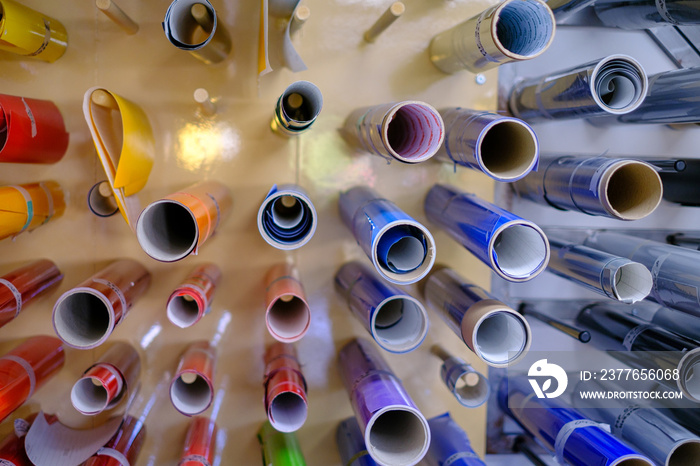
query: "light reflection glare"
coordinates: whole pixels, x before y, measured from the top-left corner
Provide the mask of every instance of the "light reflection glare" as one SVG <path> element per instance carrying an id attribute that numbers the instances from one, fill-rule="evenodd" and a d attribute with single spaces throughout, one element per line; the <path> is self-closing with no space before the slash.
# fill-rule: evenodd
<path id="1" fill-rule="evenodd" d="M 192 172 L 210 171 L 216 163 L 232 160 L 241 150 L 241 136 L 238 130 L 226 122 L 219 122 L 208 120 L 187 123 L 178 131 L 175 152 L 178 166 Z"/>
<path id="2" fill-rule="evenodd" d="M 300 361 L 313 362 L 313 364 L 306 364 L 303 369 L 304 375 L 309 388 L 327 389 L 329 381 L 329 370 L 334 370 L 335 366 L 334 362 L 336 350 L 333 338 L 332 323 L 329 313 L 329 304 L 325 293 L 329 290 L 323 290 L 313 295 L 310 300 L 313 304 L 313 317 L 308 331 L 304 338 L 298 342 L 297 349 Z"/>

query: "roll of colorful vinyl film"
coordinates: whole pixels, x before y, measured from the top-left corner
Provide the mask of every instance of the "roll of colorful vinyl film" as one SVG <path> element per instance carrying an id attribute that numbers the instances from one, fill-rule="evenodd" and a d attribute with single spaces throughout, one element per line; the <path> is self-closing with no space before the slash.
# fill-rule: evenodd
<path id="1" fill-rule="evenodd" d="M 24 56 L 35 57 L 44 61 L 53 62 L 62 56 L 66 50 L 68 38 L 65 27 L 59 21 L 11 0 L 0 0 L 0 50 L 6 51 Z"/>

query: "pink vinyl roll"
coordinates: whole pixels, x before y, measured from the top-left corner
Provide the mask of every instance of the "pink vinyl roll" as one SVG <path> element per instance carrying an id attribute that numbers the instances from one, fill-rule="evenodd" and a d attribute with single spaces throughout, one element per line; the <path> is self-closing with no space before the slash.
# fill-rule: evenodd
<path id="1" fill-rule="evenodd" d="M 216 350 L 209 342 L 199 341 L 189 345 L 183 354 L 178 365 L 175 375 L 170 386 L 170 397 L 173 405 L 180 413 L 190 416 L 202 413 L 211 405 L 214 396 L 213 381 L 216 359 Z"/>
<path id="2" fill-rule="evenodd" d="M 213 263 L 199 265 L 187 277 L 174 291 L 169 298 L 166 306 L 168 319 L 174 324 L 182 328 L 190 327 L 199 321 L 209 310 L 218 284 L 222 275 L 221 269 Z"/>
<path id="3" fill-rule="evenodd" d="M 275 265 L 268 270 L 265 279 L 266 322 L 269 333 L 277 340 L 283 342 L 293 342 L 302 338 L 308 330 L 310 323 L 310 309 L 307 303 L 303 287 L 300 281 L 298 270 L 292 264 L 282 263 Z"/>
<path id="4" fill-rule="evenodd" d="M 301 366 L 298 360 L 294 346 L 288 343 L 276 342 L 268 347 L 265 354 L 265 368 L 264 385 L 265 389 L 264 402 L 266 412 L 271 425 L 280 432 L 293 432 L 301 428 L 307 417 L 307 388 L 305 379 L 301 371 Z"/>

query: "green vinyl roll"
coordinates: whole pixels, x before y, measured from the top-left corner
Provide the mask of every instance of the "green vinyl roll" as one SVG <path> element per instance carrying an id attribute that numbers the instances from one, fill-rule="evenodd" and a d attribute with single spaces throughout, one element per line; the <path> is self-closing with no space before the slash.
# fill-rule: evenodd
<path id="1" fill-rule="evenodd" d="M 297 438 L 294 433 L 285 433 L 275 430 L 272 426 L 269 421 L 265 421 L 262 425 L 257 434 L 261 447 L 264 466 L 307 466 Z"/>

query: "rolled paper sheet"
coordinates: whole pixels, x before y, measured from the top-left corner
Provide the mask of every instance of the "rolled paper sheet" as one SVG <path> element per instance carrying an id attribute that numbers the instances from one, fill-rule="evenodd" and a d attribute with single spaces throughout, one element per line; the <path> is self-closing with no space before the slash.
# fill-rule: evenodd
<path id="1" fill-rule="evenodd" d="M 555 274 L 614 300 L 629 304 L 641 301 L 649 295 L 653 286 L 653 279 L 651 273 L 644 265 L 625 258 L 603 252 L 584 246 L 568 243 L 562 240 L 550 237 L 549 242 L 552 253 L 548 265 L 548 269 Z"/>
<path id="2" fill-rule="evenodd" d="M 1 12 L 0 23 L 0 50 L 25 56 L 34 57 L 47 62 L 54 62 L 64 54 L 68 44 L 68 36 L 65 27 L 57 20 L 11 0 L 1 0 L 0 5 Z"/>
<path id="3" fill-rule="evenodd" d="M 287 87 L 282 95 L 278 99 L 271 124 L 271 129 L 278 134 L 289 137 L 301 134 L 309 130 L 320 113 L 323 106 L 323 98 L 320 89 L 312 83 L 307 81 L 297 81 Z"/>
<path id="4" fill-rule="evenodd" d="M 141 212 L 136 225 L 136 236 L 143 250 L 154 259 L 164 262 L 172 262 L 180 260 L 191 254 L 197 254 L 202 244 L 214 234 L 220 223 L 231 209 L 232 201 L 229 189 L 221 183 L 214 181 L 203 181 L 150 204 Z"/>
<path id="5" fill-rule="evenodd" d="M 446 324 L 481 360 L 493 367 L 505 367 L 518 361 L 526 355 L 531 343 L 531 331 L 528 323 L 521 315 L 476 285 L 466 281 L 450 268 L 440 268 L 429 275 L 425 282 L 424 291 L 425 301 L 434 309 Z"/>
<path id="6" fill-rule="evenodd" d="M 171 402 L 178 411 L 187 416 L 193 416 L 201 413 L 208 409 L 214 398 L 213 382 L 216 362 L 216 349 L 209 342 L 199 341 L 189 345 L 182 355 L 169 388 Z"/>
<path id="7" fill-rule="evenodd" d="M 122 259 L 114 262 L 80 284 L 61 295 L 54 305 L 52 319 L 57 336 L 68 346 L 80 349 L 89 349 L 99 346 L 107 340 L 113 331 L 126 317 L 129 311 L 140 297 L 147 291 L 151 283 L 151 273 L 139 263 L 130 259 Z"/>
<path id="8" fill-rule="evenodd" d="M 129 415 L 127 415 L 119 429 L 110 441 L 81 466 L 127 466 L 136 464 L 138 457 L 145 440 L 147 430 L 143 420 Z"/>
<path id="9" fill-rule="evenodd" d="M 67 151 L 69 140 L 69 135 L 66 131 L 64 120 L 58 108 L 52 101 L 0 94 L 0 162 L 47 164 L 55 163 L 61 160 Z M 0 2 L 1 7 L 4 2 Z"/>
<path id="10" fill-rule="evenodd" d="M 700 341 L 700 317 L 684 313 L 684 312 L 672 309 L 656 303 L 645 300 L 634 304 L 633 306 L 608 302 L 604 304 L 607 309 L 615 310 L 615 312 L 628 314 L 646 322 L 657 325 L 662 328 L 678 335 L 687 337 L 696 341 Z"/>
<path id="11" fill-rule="evenodd" d="M 0 328 L 19 316 L 20 312 L 35 299 L 47 294 L 56 289 L 62 281 L 64 276 L 55 263 L 47 259 L 39 259 L 5 274 L 0 279 Z"/>
<path id="12" fill-rule="evenodd" d="M 123 400 L 128 397 L 127 393 L 133 393 L 136 388 L 140 377 L 141 365 L 140 355 L 133 346 L 125 342 L 117 342 L 104 353 L 97 362 L 88 368 L 73 386 L 71 393 L 71 401 L 76 410 L 85 415 L 95 415 L 105 410 L 113 408 Z"/>
<path id="13" fill-rule="evenodd" d="M 542 54 L 553 41 L 556 27 L 553 13 L 543 0 L 506 0 L 483 11 L 479 14 L 456 26 L 435 36 L 431 41 L 429 49 L 430 58 L 434 65 L 445 73 L 453 73 L 466 69 L 474 73 L 478 73 L 498 66 L 505 63 L 532 59 Z"/>
<path id="14" fill-rule="evenodd" d="M 341 462 L 343 466 L 376 466 L 379 464 L 373 460 L 367 451 L 363 434 L 355 418 L 349 417 L 339 423 L 336 432 L 336 443 Z"/>
<path id="15" fill-rule="evenodd" d="M 585 8 L 594 4 L 595 0 L 546 0 L 548 5 L 552 10 L 557 22 L 561 22 L 577 13 Z"/>
<path id="16" fill-rule="evenodd" d="M 426 276 L 434 264 L 436 253 L 435 241 L 428 229 L 398 208 L 395 204 L 383 198 L 374 190 L 365 186 L 357 186 L 340 194 L 338 205 L 341 218 L 381 276 L 392 283 L 404 285 L 416 282 Z"/>
<path id="17" fill-rule="evenodd" d="M 206 263 L 196 267 L 178 286 L 169 297 L 166 306 L 167 316 L 172 323 L 181 328 L 186 328 L 195 324 L 206 314 L 210 312 L 212 302 L 222 275 L 221 269 L 213 263 Z"/>
<path id="18" fill-rule="evenodd" d="M 298 185 L 287 184 L 278 186 L 274 185 L 268 193 L 260 207 L 257 216 L 258 229 L 263 239 L 273 247 L 283 250 L 290 250 L 299 248 L 306 244 L 314 235 L 318 222 L 318 217 L 315 207 L 306 192 Z"/>
<path id="19" fill-rule="evenodd" d="M 0 406 L 0 422 L 6 418 L 26 401 L 53 376 L 62 368 L 65 360 L 64 348 L 60 340 L 54 337 L 41 335 L 31 337 L 0 358 L 0 396 L 3 402 Z"/>
<path id="20" fill-rule="evenodd" d="M 372 336 L 376 343 L 385 350 L 396 353 L 404 353 L 416 349 L 424 340 L 429 328 L 428 315 L 422 303 L 402 290 L 387 283 L 376 275 L 372 270 L 359 262 L 353 261 L 345 264 L 338 269 L 335 276 L 335 290 L 345 299 L 350 310 Z"/>
<path id="21" fill-rule="evenodd" d="M 221 63 L 229 54 L 232 48 L 231 37 L 223 24 L 219 22 L 217 13 L 208 0 L 174 0 L 168 8 L 162 25 L 166 36 L 171 43 L 178 48 L 188 51 L 196 58 L 207 64 Z"/>
<path id="22" fill-rule="evenodd" d="M 119 206 L 110 184 L 108 181 L 101 181 L 91 187 L 88 193 L 87 202 L 89 210 L 98 217 L 109 217 L 119 212 Z"/>
<path id="23" fill-rule="evenodd" d="M 611 433 L 616 437 L 646 455 L 657 464 L 667 466 L 679 466 L 700 463 L 700 438 L 656 410 L 649 408 L 643 408 L 638 405 L 618 399 L 604 401 L 606 406 L 601 406 L 601 400 L 591 400 L 578 396 L 581 392 L 577 390 L 574 394 L 572 401 L 575 408 L 585 410 L 588 416 L 597 421 L 606 423 L 612 427 Z M 595 380 L 586 382 L 586 390 L 597 390 L 603 393 L 607 388 Z"/>
<path id="24" fill-rule="evenodd" d="M 264 386 L 265 391 L 264 400 L 265 410 L 269 421 L 274 428 L 281 432 L 293 432 L 302 427 L 307 417 L 307 386 L 294 347 L 287 343 L 275 342 L 267 348 L 264 358 L 265 363 Z"/>
<path id="25" fill-rule="evenodd" d="M 298 269 L 289 263 L 279 263 L 269 269 L 265 276 L 266 325 L 271 336 L 279 341 L 288 343 L 296 341 L 302 338 L 308 330 L 311 319 L 310 310 L 300 278 Z"/>
<path id="26" fill-rule="evenodd" d="M 637 0 L 633 1 L 611 0 L 595 0 L 594 10 L 597 17 L 606 26 L 632 30 L 648 29 L 661 26 L 672 27 L 682 25 L 700 25 L 700 5 L 693 1 L 667 0 L 660 1 L 656 0 Z"/>
<path id="27" fill-rule="evenodd" d="M 25 440 L 26 434 L 37 415 L 35 412 L 25 419 L 15 419 L 13 429 L 0 443 L 0 464 L 7 466 L 34 466 L 27 456 L 25 449 Z"/>
<path id="28" fill-rule="evenodd" d="M 490 395 L 490 390 L 489 383 L 486 377 L 463 360 L 448 353 L 440 345 L 433 345 L 430 351 L 442 359 L 443 363 L 440 370 L 440 376 L 446 386 L 460 404 L 468 408 L 475 408 L 484 404 L 488 399 Z"/>
<path id="29" fill-rule="evenodd" d="M 539 170 L 512 184 L 518 196 L 540 204 L 546 204 L 558 209 L 576 211 L 591 215 L 608 217 L 623 220 L 637 220 L 650 215 L 660 204 L 663 193 L 663 187 L 661 179 L 655 168 L 650 164 L 636 160 L 608 158 L 602 157 L 550 156 L 541 158 Z"/>
<path id="30" fill-rule="evenodd" d="M 531 280 L 545 270 L 550 256 L 550 250 L 546 235 L 537 225 L 478 197 L 473 194 L 464 193 L 450 186 L 436 184 L 429 190 L 424 202 L 425 214 L 430 221 L 444 229 L 452 238 L 467 249 L 503 279 L 514 282 L 521 282 Z"/>
<path id="31" fill-rule="evenodd" d="M 32 231 L 54 219 L 61 217 L 65 211 L 67 194 L 59 184 L 53 181 L 42 182 L 0 187 L 0 203 L 3 207 L 0 213 L 0 239 L 15 236 L 26 231 Z"/>
<path id="32" fill-rule="evenodd" d="M 429 450 L 425 458 L 425 464 L 428 466 L 487 466 L 472 449 L 468 435 L 452 418 L 449 413 L 445 413 L 427 420 L 431 431 L 431 441 Z"/>
<path id="33" fill-rule="evenodd" d="M 619 359 L 626 351 L 630 354 L 622 361 L 629 366 L 655 370 L 678 370 L 678 377 L 671 380 L 659 379 L 660 382 L 672 389 L 680 389 L 684 396 L 696 402 L 700 402 L 700 382 L 694 373 L 700 373 L 700 344 L 694 340 L 677 335 L 653 324 L 649 324 L 633 316 L 620 313 L 613 309 L 608 309 L 605 303 L 598 303 L 584 307 L 577 316 L 577 323 L 591 333 L 591 343 L 597 348 L 603 351 L 612 351 L 611 355 Z M 654 352 L 649 356 L 645 357 L 646 352 Z"/>
<path id="34" fill-rule="evenodd" d="M 607 429 L 611 427 L 590 420 L 558 398 L 534 398 L 534 393 L 526 375 L 502 379 L 499 389 L 498 398 L 500 407 L 519 424 L 547 448 L 555 454 L 559 464 L 569 464 L 575 466 L 588 466 L 594 464 L 622 466 L 653 466 L 653 462 L 610 434 Z"/>
<path id="35" fill-rule="evenodd" d="M 388 160 L 392 158 L 405 163 L 418 163 L 427 160 L 436 154 L 443 142 L 445 134 L 444 124 L 438 111 L 429 104 L 418 101 L 403 101 L 361 108 L 352 111 L 346 119 L 342 130 L 347 140 L 362 150 L 383 157 Z"/>
<path id="36" fill-rule="evenodd" d="M 267 12 L 269 7 L 269 15 L 275 18 L 278 22 L 281 20 L 286 23 L 281 39 L 278 43 L 273 45 L 279 48 L 281 52 L 280 57 L 281 65 L 296 73 L 307 69 L 306 65 L 293 44 L 291 37 L 294 19 L 303 7 L 301 0 L 267 0 L 262 2 L 264 15 L 261 19 L 260 29 L 265 35 L 264 57 L 259 56 L 259 73 L 264 74 L 272 70 L 267 62 L 267 39 L 268 23 Z M 266 65 L 261 64 L 261 59 Z"/>
<path id="37" fill-rule="evenodd" d="M 94 143 L 98 156 L 114 194 L 115 200 L 123 216 L 133 230 L 136 218 L 141 209 L 136 193 L 143 189 L 148 179 L 154 162 L 155 152 L 155 141 L 152 128 L 147 115 L 139 105 L 115 93 L 99 87 L 92 87 L 85 92 L 83 102 L 83 113 Z"/>
<path id="38" fill-rule="evenodd" d="M 356 419 L 363 433 L 368 452 L 378 464 L 399 464 L 409 466 L 417 464 L 426 454 L 431 436 L 427 421 L 415 405 L 399 379 L 370 342 L 363 339 L 354 339 L 345 345 L 339 352 L 338 359 L 340 374 L 345 388 L 349 395 Z"/>
<path id="39" fill-rule="evenodd" d="M 287 433 L 281 432 L 274 429 L 270 422 L 266 421 L 262 425 L 258 431 L 257 436 L 262 452 L 263 464 L 267 466 L 307 466 L 297 438 L 294 432 Z"/>
<path id="40" fill-rule="evenodd" d="M 186 436 L 183 451 L 178 466 L 209 466 L 213 464 L 216 447 L 218 428 L 214 420 L 204 417 L 198 416 L 191 419 Z"/>
<path id="41" fill-rule="evenodd" d="M 649 299 L 668 307 L 696 316 L 700 316 L 700 252 L 680 247 L 626 235 L 606 232 L 596 232 L 585 240 L 584 245 L 595 249 L 624 257 L 644 265 L 651 271 L 654 283 Z"/>
<path id="42" fill-rule="evenodd" d="M 523 178 L 532 170 L 537 170 L 539 158 L 539 143 L 536 135 L 530 126 L 521 120 L 503 115 L 457 107 L 440 110 L 446 132 L 444 144 L 436 155 L 435 159 L 481 171 L 497 181 L 510 182 Z"/>
<path id="43" fill-rule="evenodd" d="M 612 55 L 566 70 L 535 78 L 526 79 L 517 83 L 511 91 L 509 99 L 509 109 L 515 117 L 531 122 L 562 119 L 585 118 L 608 115 L 620 115 L 630 113 L 641 105 L 647 93 L 648 83 L 646 72 L 640 63 L 626 55 Z"/>

